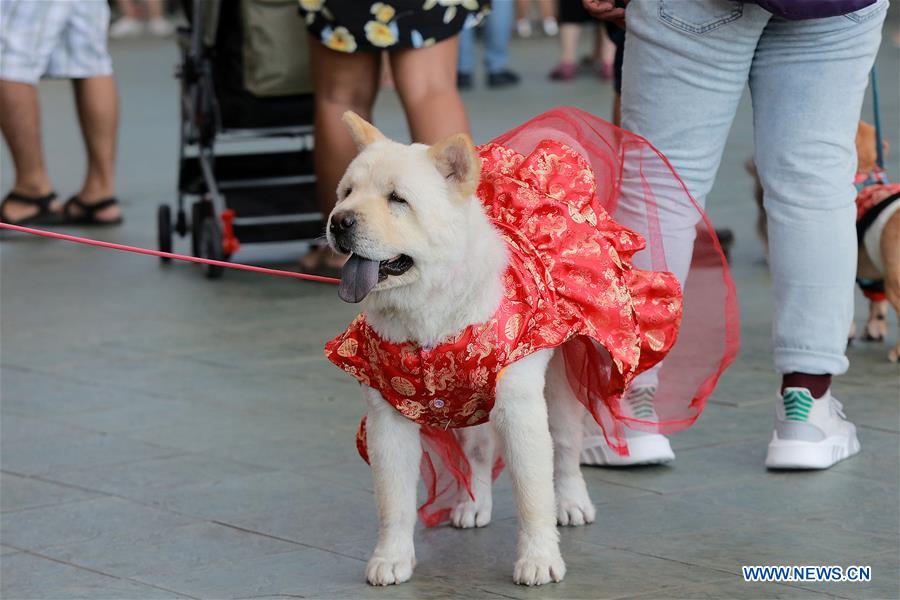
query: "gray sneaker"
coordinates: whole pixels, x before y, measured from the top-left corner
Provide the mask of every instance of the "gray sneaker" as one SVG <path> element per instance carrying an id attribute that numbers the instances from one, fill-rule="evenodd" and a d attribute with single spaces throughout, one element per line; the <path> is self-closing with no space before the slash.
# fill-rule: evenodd
<path id="1" fill-rule="evenodd" d="M 675 457 L 668 439 L 660 434 L 640 431 L 624 427 L 626 440 L 629 452 L 629 456 L 622 456 L 610 448 L 599 426 L 589 413 L 585 418 L 585 429 L 580 460 L 582 465 L 618 467 L 666 463 L 672 461 Z M 658 420 L 653 402 L 656 391 L 656 386 L 631 387 L 623 397 L 623 407 L 628 416 L 646 420 Z"/>
<path id="2" fill-rule="evenodd" d="M 775 432 L 769 445 L 765 464 L 768 469 L 825 469 L 859 452 L 860 446 L 853 423 L 846 420 L 842 405 L 828 390 L 822 398 L 814 399 L 807 388 L 790 387 L 785 389 L 783 396 L 779 396 L 776 402 Z"/>

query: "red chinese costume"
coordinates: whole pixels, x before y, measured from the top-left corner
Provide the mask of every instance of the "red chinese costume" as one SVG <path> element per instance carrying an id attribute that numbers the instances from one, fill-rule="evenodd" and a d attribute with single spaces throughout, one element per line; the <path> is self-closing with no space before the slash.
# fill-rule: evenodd
<path id="1" fill-rule="evenodd" d="M 452 430 L 486 422 L 494 403 L 496 383 L 505 367 L 541 349 L 561 347 L 572 388 L 601 426 L 611 447 L 622 453 L 628 453 L 621 426 L 667 432 L 686 427 L 699 416 L 705 399 L 736 350 L 737 333 L 723 322 L 702 328 L 714 352 L 689 351 L 704 373 L 697 382 L 688 373 L 682 385 L 665 386 L 667 367 L 662 370 L 658 395 L 658 423 L 625 417 L 619 407 L 620 397 L 634 377 L 662 360 L 678 338 L 682 312 L 682 293 L 676 277 L 655 266 L 664 264 L 664 249 L 655 207 L 635 221 L 659 247 L 648 249 L 653 271 L 633 267 L 631 258 L 646 247 L 644 237 L 612 220 L 610 213 L 627 194 L 623 182 L 632 180 L 643 210 L 655 203 L 651 188 L 677 182 L 679 201 L 699 211 L 666 162 L 646 141 L 575 109 L 556 109 L 479 148 L 483 171 L 476 195 L 508 248 L 509 264 L 503 276 L 504 297 L 488 322 L 472 325 L 433 348 L 423 348 L 414 343 L 393 343 L 379 337 L 361 313 L 345 332 L 326 345 L 326 357 L 361 382 L 373 388 L 406 417 L 420 424 L 424 448 L 422 468 L 430 496 L 419 512 L 427 526 L 446 520 L 460 489 L 470 490 L 469 465 Z M 724 292 L 718 314 L 736 311 L 731 283 L 717 242 L 708 235 L 699 238 Z M 367 459 L 364 419 L 357 439 L 361 456 Z M 678 403 L 665 402 L 666 392 L 675 393 L 686 392 Z M 633 170 L 622 171 L 630 160 Z M 498 460 L 495 476 L 503 464 Z"/>

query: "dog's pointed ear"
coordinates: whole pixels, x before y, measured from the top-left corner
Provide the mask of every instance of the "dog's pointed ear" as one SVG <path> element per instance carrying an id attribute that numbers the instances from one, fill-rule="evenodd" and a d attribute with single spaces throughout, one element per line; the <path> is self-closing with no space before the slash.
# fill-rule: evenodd
<path id="1" fill-rule="evenodd" d="M 449 137 L 429 148 L 428 154 L 438 170 L 459 193 L 464 198 L 468 198 L 474 194 L 478 184 L 481 168 L 481 161 L 468 134 L 460 133 Z"/>
<path id="2" fill-rule="evenodd" d="M 342 118 L 359 150 L 362 150 L 369 145 L 375 142 L 387 139 L 376 127 L 352 111 L 345 111 Z"/>

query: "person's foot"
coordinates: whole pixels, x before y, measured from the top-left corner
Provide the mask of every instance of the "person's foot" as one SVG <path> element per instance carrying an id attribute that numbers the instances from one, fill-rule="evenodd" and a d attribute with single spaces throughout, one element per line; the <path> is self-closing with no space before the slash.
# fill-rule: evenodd
<path id="1" fill-rule="evenodd" d="M 597 73 L 598 77 L 602 80 L 612 80 L 614 76 L 614 67 L 613 63 L 602 62 L 597 69 Z"/>
<path id="2" fill-rule="evenodd" d="M 583 439 L 580 460 L 582 465 L 616 467 L 667 463 L 675 459 L 668 439 L 661 434 L 639 431 L 624 427 L 625 437 L 629 452 L 629 456 L 622 456 L 609 447 L 599 426 L 589 413 L 585 418 L 585 434 Z M 623 397 L 622 406 L 627 416 L 652 421 L 658 420 L 653 402 L 656 390 L 655 386 L 631 387 Z"/>
<path id="3" fill-rule="evenodd" d="M 575 64 L 571 63 L 559 63 L 549 74 L 549 79 L 556 81 L 569 81 L 575 78 L 577 74 L 577 69 Z"/>
<path id="4" fill-rule="evenodd" d="M 62 206 L 52 189 L 35 188 L 27 190 L 23 188 L 15 188 L 9 192 L 0 205 L 0 221 L 10 224 L 43 224 L 55 223 L 62 220 Z"/>
<path id="5" fill-rule="evenodd" d="M 473 79 L 471 74 L 467 73 L 463 73 L 459 72 L 461 73 L 457 73 L 457 88 L 460 90 L 468 90 L 472 88 L 473 84 Z"/>
<path id="6" fill-rule="evenodd" d="M 531 23 L 529 19 L 521 19 L 517 21 L 516 27 L 517 35 L 521 38 L 527 38 L 531 37 L 532 33 L 532 27 Z"/>
<path id="7" fill-rule="evenodd" d="M 788 387 L 776 401 L 775 431 L 769 444 L 765 464 L 768 469 L 825 469 L 859 452 L 860 448 L 855 426 L 845 418 L 842 404 L 832 396 L 830 389 L 820 398 L 814 399 L 808 388 Z"/>
<path id="8" fill-rule="evenodd" d="M 159 18 L 150 19 L 147 23 L 147 30 L 153 37 L 168 37 L 174 34 L 175 27 L 169 20 L 164 17 L 157 17 Z"/>
<path id="9" fill-rule="evenodd" d="M 115 39 L 119 39 L 138 36 L 142 34 L 144 29 L 142 24 L 139 20 L 129 17 L 120 17 L 109 26 L 109 37 Z"/>
<path id="10" fill-rule="evenodd" d="M 548 17 L 542 20 L 542 27 L 543 31 L 546 36 L 553 37 L 557 35 L 559 31 L 558 23 L 556 19 L 552 17 Z"/>
<path id="11" fill-rule="evenodd" d="M 119 225 L 122 221 L 122 215 L 119 202 L 112 194 L 92 195 L 81 193 L 70 198 L 63 207 L 63 212 L 66 222 L 77 225 Z"/>
<path id="12" fill-rule="evenodd" d="M 516 73 L 508 69 L 504 69 L 504 70 L 488 74 L 488 78 L 487 83 L 490 88 L 499 88 L 512 86 L 518 84 L 520 80 L 520 76 Z"/>

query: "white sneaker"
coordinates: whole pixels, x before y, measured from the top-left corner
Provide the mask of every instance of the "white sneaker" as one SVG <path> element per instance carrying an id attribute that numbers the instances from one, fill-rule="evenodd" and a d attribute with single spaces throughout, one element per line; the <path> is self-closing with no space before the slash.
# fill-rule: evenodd
<path id="1" fill-rule="evenodd" d="M 658 464 L 672 461 L 675 457 L 668 439 L 660 434 L 635 430 L 625 427 L 625 439 L 628 446 L 629 456 L 622 456 L 609 447 L 599 426 L 589 413 L 585 418 L 585 431 L 580 458 L 581 464 L 592 466 L 609 466 L 613 467 Z M 656 386 L 643 386 L 630 388 L 623 397 L 623 407 L 629 416 L 647 420 L 656 420 L 657 416 L 653 403 Z"/>
<path id="2" fill-rule="evenodd" d="M 159 37 L 168 37 L 174 34 L 175 27 L 169 20 L 163 17 L 161 17 L 152 19 L 147 22 L 147 30 L 152 36 Z"/>
<path id="3" fill-rule="evenodd" d="M 532 27 L 531 23 L 529 19 L 521 19 L 517 21 L 516 27 L 517 35 L 521 38 L 527 38 L 531 37 L 532 33 Z"/>
<path id="4" fill-rule="evenodd" d="M 822 398 L 814 399 L 808 389 L 796 387 L 785 388 L 783 396 L 779 397 L 776 403 L 775 431 L 769 444 L 765 465 L 771 469 L 825 469 L 859 452 L 860 446 L 854 425 L 846 420 L 841 403 L 831 395 L 830 389 Z"/>
<path id="5" fill-rule="evenodd" d="M 109 28 L 109 37 L 115 39 L 119 39 L 138 36 L 142 34 L 144 29 L 143 25 L 139 20 L 128 17 L 121 17 L 112 23 Z"/>
<path id="6" fill-rule="evenodd" d="M 542 26 L 543 31 L 545 35 L 549 37 L 553 37 L 557 35 L 559 31 L 558 23 L 556 19 L 552 17 L 547 18 L 543 19 Z"/>

